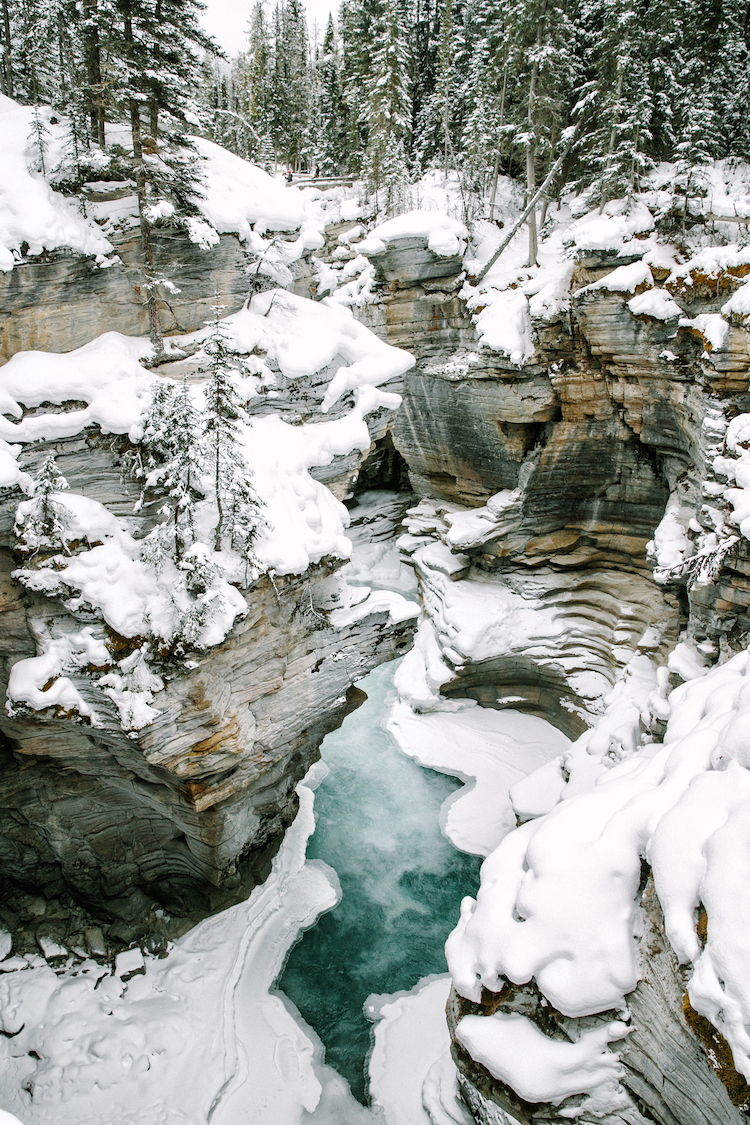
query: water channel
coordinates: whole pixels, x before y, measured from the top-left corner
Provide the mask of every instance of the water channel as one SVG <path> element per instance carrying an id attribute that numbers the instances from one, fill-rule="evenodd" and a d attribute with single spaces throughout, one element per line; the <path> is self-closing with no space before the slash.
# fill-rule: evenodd
<path id="1" fill-rule="evenodd" d="M 477 893 L 480 858 L 458 852 L 439 830 L 438 815 L 441 804 L 461 783 L 423 768 L 401 753 L 382 724 L 393 696 L 393 677 L 398 661 L 377 668 L 357 684 L 369 699 L 323 742 L 321 753 L 329 771 L 315 795 L 316 830 L 309 843 L 307 856 L 325 861 L 337 872 L 343 893 L 338 906 L 320 918 L 293 948 L 278 984 L 319 1036 L 326 1049 L 326 1061 L 347 1079 L 355 1096 L 364 1102 L 367 1094 L 365 1070 L 371 1043 L 371 1026 L 362 1009 L 367 996 L 412 988 L 424 975 L 446 972 L 443 945 L 457 920 L 462 896 Z"/>

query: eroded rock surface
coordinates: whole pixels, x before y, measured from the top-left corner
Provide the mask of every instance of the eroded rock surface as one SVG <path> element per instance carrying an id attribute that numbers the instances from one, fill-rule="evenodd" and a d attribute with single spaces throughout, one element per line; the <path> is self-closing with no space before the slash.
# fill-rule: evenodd
<path id="1" fill-rule="evenodd" d="M 612 262 L 595 255 L 581 261 L 572 277 L 569 311 L 534 325 L 535 354 L 520 366 L 481 345 L 461 314 L 459 297 L 452 306 L 453 348 L 430 349 L 435 318 L 423 294 L 438 281 L 436 267 L 406 247 L 381 275 L 379 298 L 365 316 L 385 338 L 416 350 L 418 365 L 405 377 L 406 393 L 393 436 L 422 502 L 409 518 L 402 546 L 418 575 L 427 619 L 420 632 L 424 666 L 422 690 L 413 689 L 412 707 L 432 708 L 439 698 L 472 697 L 485 707 L 519 707 L 545 716 L 573 737 L 599 721 L 606 692 L 597 676 L 613 685 L 664 661 L 680 637 L 690 639 L 710 661 L 747 645 L 750 556 L 747 540 L 738 536 L 707 580 L 696 582 L 678 566 L 655 582 L 652 540 L 668 505 L 675 507 L 693 536 L 710 535 L 729 515 L 714 466 L 730 419 L 749 410 L 750 334 L 739 322 L 727 323 L 711 341 L 698 325 L 634 314 L 626 305 L 632 294 L 605 289 Z M 526 1102 L 473 1058 L 454 1036 L 453 1051 L 464 1101 L 480 1125 L 604 1120 L 613 1125 L 737 1123 L 747 1118 L 747 1087 L 718 1031 L 689 1007 L 685 975 L 665 935 L 661 912 L 645 862 L 642 886 L 641 982 L 627 998 L 631 1032 L 617 1047 L 623 1069 L 616 1099 L 594 1106 L 579 1094 L 558 1104 Z M 506 981 L 475 1004 L 454 993 L 447 1008 L 452 1032 L 463 1014 L 523 1013 L 552 1040 L 569 1043 L 600 1022 L 622 1018 L 616 1011 L 570 1021 L 553 1010 L 534 985 L 518 986 Z M 691 276 L 679 297 L 689 319 L 716 312 L 741 281 L 731 271 L 709 280 Z M 641 734 L 661 740 L 657 704 L 641 711 Z M 616 760 L 620 733 L 603 729 Z M 472 613 L 486 630 L 464 628 Z M 445 291 L 455 290 L 446 266 Z"/>

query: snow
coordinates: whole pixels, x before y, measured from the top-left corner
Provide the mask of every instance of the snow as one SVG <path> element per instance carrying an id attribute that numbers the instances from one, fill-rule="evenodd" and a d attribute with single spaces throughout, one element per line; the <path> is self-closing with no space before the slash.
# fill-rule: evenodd
<path id="1" fill-rule="evenodd" d="M 730 486 L 722 489 L 723 496 L 733 509 L 728 522 L 739 527 L 741 534 L 746 538 L 750 538 L 750 447 L 750 414 L 739 414 L 729 424 L 724 438 L 725 455 L 715 458 L 713 464 L 714 472 L 728 479 Z"/>
<path id="2" fill-rule="evenodd" d="M 750 317 L 750 281 L 746 281 L 722 307 L 721 312 L 723 316 L 728 317 L 734 316 L 739 318 Z"/>
<path id="3" fill-rule="evenodd" d="M 95 224 L 84 218 L 78 209 L 77 199 L 72 201 L 53 191 L 42 175 L 29 169 L 37 159 L 36 147 L 31 139 L 33 107 L 19 105 L 4 95 L 0 95 L 0 150 L 3 155 L 0 177 L 0 270 L 7 272 L 12 269 L 24 242 L 28 244 L 30 254 L 36 255 L 45 250 L 68 248 L 87 255 L 104 256 L 114 249 Z M 39 107 L 40 116 L 48 132 L 49 149 L 46 158 L 49 168 L 58 164 L 63 154 L 65 131 L 64 124 L 51 125 L 49 121 L 52 111 L 47 107 Z"/>
<path id="4" fill-rule="evenodd" d="M 365 386 L 378 386 L 414 367 L 415 360 L 409 353 L 387 344 L 355 319 L 350 311 L 331 301 L 313 302 L 280 290 L 255 296 L 248 311 L 257 323 L 264 319 L 272 336 L 264 340 L 270 357 L 275 359 L 286 378 L 296 378 L 323 370 L 338 354 L 345 362 L 332 377 L 321 408 L 326 413 L 346 391 Z M 239 313 L 226 321 L 233 332 L 243 314 Z M 251 339 L 245 336 L 244 341 L 247 350 Z"/>
<path id="5" fill-rule="evenodd" d="M 634 316 L 647 316 L 653 319 L 664 321 L 673 320 L 683 316 L 683 310 L 666 289 L 655 288 L 641 293 L 627 302 L 627 306 Z"/>
<path id="6" fill-rule="evenodd" d="M 720 314 L 704 313 L 693 318 L 683 317 L 679 320 L 679 327 L 693 329 L 703 337 L 709 350 L 720 350 L 724 345 L 729 329 L 729 324 Z"/>
<path id="7" fill-rule="evenodd" d="M 641 285 L 653 288 L 654 282 L 650 267 L 644 261 L 638 261 L 627 265 L 619 266 L 600 279 L 576 291 L 575 296 L 578 297 L 584 294 L 598 291 L 632 293 Z"/>
<path id="8" fill-rule="evenodd" d="M 83 604 L 97 609 L 106 623 L 124 638 L 150 634 L 169 643 L 178 628 L 179 611 L 187 608 L 187 598 L 181 606 L 177 581 L 180 575 L 173 563 L 167 563 L 160 574 L 141 559 L 142 546 L 105 507 L 93 499 L 66 492 L 59 499 L 73 514 L 73 536 L 99 542 L 82 553 L 70 556 L 58 556 L 34 569 L 21 569 L 12 573 L 30 589 L 66 599 L 73 609 Z M 222 579 L 217 588 L 219 599 L 198 643 L 203 647 L 209 647 L 223 639 L 237 616 L 246 612 L 246 603 L 237 590 Z"/>
<path id="9" fill-rule="evenodd" d="M 345 628 L 370 615 L 382 612 L 388 612 L 390 623 L 398 623 L 418 617 L 421 609 L 418 604 L 403 597 L 400 593 L 388 590 L 368 592 L 366 598 L 353 606 L 334 610 L 330 615 L 330 622 L 337 629 Z"/>
<path id="10" fill-rule="evenodd" d="M 681 960 L 694 967 L 688 988 L 692 1006 L 712 1021 L 730 1043 L 738 1071 L 750 1077 L 750 1041 L 745 1027 L 750 1019 L 750 956 L 746 899 L 736 891 L 747 882 L 748 833 L 750 684 L 747 651 L 702 674 L 697 674 L 661 701 L 669 718 L 663 744 L 637 744 L 577 794 L 564 797 L 548 813 L 512 832 L 484 863 L 478 900 L 464 899 L 461 922 L 447 942 L 448 961 L 458 990 L 476 1000 L 482 985 L 498 990 L 502 975 L 520 984 L 534 977 L 545 997 L 564 1014 L 578 1017 L 621 1006 L 639 978 L 635 939 L 641 856 L 650 861 L 670 940 Z M 696 932 L 696 907 L 701 901 L 708 911 L 707 940 L 702 951 Z M 596 728 L 586 736 L 589 756 L 595 751 Z"/>
<path id="11" fill-rule="evenodd" d="M 204 138 L 192 137 L 199 159 L 200 184 L 194 201 L 202 215 L 176 219 L 199 248 L 208 251 L 219 242 L 220 234 L 235 233 L 260 260 L 257 268 L 283 285 L 292 281 L 289 267 L 307 251 L 323 248 L 325 224 L 359 210 L 357 201 L 329 198 L 319 193 L 302 191 Z M 105 268 L 120 259 L 106 259 L 114 248 L 109 238 L 131 230 L 139 222 L 136 194 L 112 200 L 87 202 L 85 219 L 78 198 L 69 199 L 52 189 L 48 180 L 65 156 L 68 122 L 63 118 L 51 125 L 52 108 L 39 106 L 48 146 L 45 162 L 46 175 L 28 169 L 38 162 L 36 147 L 30 140 L 33 108 L 19 105 L 3 95 L 0 101 L 0 149 L 4 153 L 0 179 L 0 270 L 11 271 L 25 242 L 31 255 L 63 247 L 96 258 L 96 265 Z M 151 223 L 175 220 L 175 207 L 169 200 L 156 198 L 145 210 Z M 107 129 L 108 144 L 131 145 L 127 128 L 112 123 Z M 447 225 L 434 233 L 436 247 L 452 238 L 449 219 Z M 112 190 L 112 183 L 103 181 L 85 185 L 89 192 Z M 279 237 L 280 232 L 298 232 L 296 238 Z"/>
<path id="12" fill-rule="evenodd" d="M 275 860 L 271 877 L 243 903 L 201 923 L 175 944 L 163 960 L 143 956 L 137 948 L 118 955 L 114 973 L 91 962 L 79 962 L 59 976 L 45 964 L 4 975 L 0 988 L 3 1030 L 21 1033 L 2 1042 L 3 1074 L 0 1084 L 4 1104 L 23 1115 L 24 1125 L 38 1125 L 53 1119 L 60 1125 L 89 1125 L 114 1118 L 122 1125 L 156 1125 L 168 1115 L 171 1121 L 211 1120 L 222 1125 L 235 1125 L 250 1102 L 256 1125 L 292 1125 L 318 1106 L 324 1085 L 337 1079 L 322 1063 L 322 1048 L 278 995 L 268 992 L 297 933 L 337 900 L 337 881 L 332 871 L 318 862 L 305 862 L 305 843 L 314 826 L 312 789 L 302 783 L 300 813 Z M 21 1087 L 31 1075 L 34 1086 L 33 1103 Z M 360 1107 L 347 1095 L 353 1118 Z M 146 971 L 122 981 L 141 967 Z"/>
<path id="13" fill-rule="evenodd" d="M 665 284 L 671 289 L 684 285 L 689 287 L 693 284 L 690 275 L 694 273 L 710 278 L 716 278 L 720 273 L 732 270 L 740 272 L 750 264 L 750 246 L 732 244 L 714 245 L 699 248 L 683 262 L 675 265 Z"/>
<path id="14" fill-rule="evenodd" d="M 212 1121 L 216 1125 L 239 1125 L 250 1113 L 254 1125 L 343 1125 L 468 1125 L 457 1101 L 456 1071 L 448 1053 L 449 1034 L 442 1015 L 450 986 L 448 975 L 425 978 L 409 992 L 368 998 L 366 1011 L 375 1024 L 371 1069 L 373 1106 L 367 1109 L 356 1102 L 342 1078 L 323 1061 L 323 1046 L 285 996 L 272 988 L 298 935 L 338 901 L 340 890 L 335 872 L 320 860 L 305 860 L 307 841 L 314 829 L 313 792 L 327 768 L 319 762 L 297 788 L 301 809 L 273 863 L 271 875 L 246 901 L 204 921 L 172 945 L 162 960 L 144 954 L 136 947 L 118 954 L 113 969 L 75 956 L 57 972 L 38 957 L 31 966 L 23 957 L 0 978 L 0 1030 L 12 1034 L 0 1038 L 0 1098 L 9 1110 L 22 1114 L 24 1125 L 93 1125 L 116 1119 L 119 1125 L 160 1125 L 164 1122 Z M 443 1116 L 429 1118 L 422 1103 L 423 1095 Z M 31 1101 L 24 1087 L 32 1081 L 35 1095 Z"/>
<path id="15" fill-rule="evenodd" d="M 687 522 L 692 514 L 692 510 L 685 509 L 678 503 L 669 503 L 664 515 L 654 534 L 654 539 L 648 544 L 647 551 L 650 557 L 654 557 L 659 568 L 668 570 L 679 565 L 693 553 L 694 548 L 687 534 Z"/>
<path id="16" fill-rule="evenodd" d="M 486 306 L 478 312 L 475 323 L 481 345 L 507 356 L 513 364 L 521 366 L 534 355 L 535 350 L 533 341 L 528 299 L 521 289 L 509 289 L 502 292 L 483 292 L 480 299 L 470 300 L 469 307 L 474 309 L 480 301 Z"/>
<path id="17" fill-rule="evenodd" d="M 696 324 L 684 315 L 678 294 L 694 285 L 693 277 L 717 278 L 724 270 L 742 276 L 750 260 L 750 248 L 742 245 L 741 228 L 727 226 L 717 235 L 714 227 L 695 226 L 682 240 L 679 247 L 661 241 L 654 217 L 671 205 L 674 165 L 661 165 L 644 184 L 645 190 L 634 198 L 609 201 L 601 211 L 585 196 L 564 195 L 559 205 L 544 209 L 545 223 L 539 228 L 538 265 L 528 265 L 528 228 L 522 226 L 479 284 L 465 283 L 461 293 L 473 315 L 480 343 L 521 366 L 534 360 L 534 330 L 537 323 L 556 320 L 568 310 L 571 297 L 606 291 L 631 295 L 627 305 L 633 315 L 667 323 L 678 319 L 679 325 L 709 333 L 718 340 L 727 329 L 727 317 L 742 320 L 750 313 L 750 282 L 740 287 L 710 322 Z M 727 214 L 742 214 L 747 204 L 747 166 L 741 162 L 715 161 L 706 170 L 710 182 L 708 207 L 726 206 Z M 478 275 L 506 236 L 494 223 L 480 219 L 474 222 L 472 255 L 464 260 L 470 278 Z M 510 230 L 524 209 L 519 185 L 500 176 L 494 214 Z M 571 283 L 578 262 L 599 267 L 610 261 L 613 268 L 604 277 L 571 293 Z M 656 286 L 653 270 L 670 272 L 665 282 Z M 677 355 L 665 348 L 662 357 L 670 361 Z"/>
<path id="18" fill-rule="evenodd" d="M 578 251 L 614 251 L 627 253 L 635 236 L 650 232 L 655 225 L 653 216 L 648 208 L 640 201 L 630 202 L 620 199 L 606 203 L 602 211 L 598 208 L 585 214 L 570 225 L 565 237 L 566 245 Z M 628 250 L 623 250 L 623 246 L 628 246 Z"/>
<path id="19" fill-rule="evenodd" d="M 7 710 L 13 715 L 13 704 L 23 703 L 36 710 L 56 705 L 64 711 L 75 711 L 82 716 L 87 717 L 96 725 L 98 721 L 94 709 L 82 697 L 70 679 L 62 673 L 66 671 L 91 665 L 100 666 L 111 664 L 111 657 L 105 646 L 103 638 L 94 637 L 92 627 L 86 627 L 79 632 L 66 634 L 60 637 L 51 636 L 47 630 L 38 629 L 37 644 L 42 650 L 38 656 L 19 660 L 12 666 L 9 677 Z M 52 680 L 50 687 L 44 687 Z"/>
<path id="20" fill-rule="evenodd" d="M 521 498 L 521 490 L 503 490 L 490 498 L 485 506 L 464 511 L 448 512 L 444 517 L 449 529 L 445 541 L 452 549 L 476 547 L 498 535 L 504 519 Z"/>
<path id="21" fill-rule="evenodd" d="M 274 178 L 258 167 L 212 142 L 195 136 L 193 140 L 199 153 L 205 160 L 201 190 L 203 198 L 198 200 L 201 211 L 219 233 L 237 233 L 243 241 L 250 235 L 251 226 L 259 236 L 269 231 L 293 231 L 300 228 L 305 218 L 306 204 L 302 192 L 294 186 L 286 185 L 282 177 Z"/>
<path id="22" fill-rule="evenodd" d="M 374 1106 L 382 1108 L 386 1125 L 433 1125 L 434 1120 L 426 1111 L 424 1104 L 424 1085 L 431 1067 L 448 1055 L 448 1075 L 453 1077 L 453 1088 L 438 1101 L 447 1120 L 462 1123 L 471 1120 L 463 1116 L 456 1100 L 455 1066 L 449 1056 L 450 1038 L 444 1012 L 452 983 L 448 974 L 423 979 L 409 992 L 383 997 L 370 997 L 365 1002 L 365 1011 L 369 1018 L 378 1020 L 374 1030 L 374 1045 L 369 1065 L 370 1091 Z"/>
<path id="23" fill-rule="evenodd" d="M 139 420 L 149 401 L 154 375 L 141 367 L 139 360 L 151 354 L 152 348 L 147 339 L 127 337 L 111 331 L 69 353 L 18 352 L 0 369 L 0 413 L 22 418 L 23 407 L 34 408 L 46 403 L 60 405 L 68 401 L 86 401 L 87 408 L 60 412 L 47 411 L 14 423 L 0 416 L 0 437 L 11 442 L 51 441 L 75 435 L 87 426 L 97 424 L 104 433 L 127 433 L 133 441 L 140 438 Z M 12 481 L 9 472 L 0 482 L 7 487 Z"/>
<path id="24" fill-rule="evenodd" d="M 348 510 L 308 471 L 357 450 L 366 452 L 372 443 L 365 418 L 375 410 L 397 408 L 401 398 L 376 387 L 413 366 L 413 357 L 382 342 L 341 307 L 311 302 L 282 291 L 270 291 L 224 322 L 231 342 L 241 353 L 262 352 L 289 379 L 308 377 L 339 362 L 326 390 L 325 410 L 351 391 L 351 405 L 337 418 L 295 426 L 274 413 L 251 418 L 243 429 L 246 459 L 263 506 L 264 522 L 255 547 L 259 568 L 277 574 L 299 573 L 328 555 L 349 558 Z M 148 341 L 108 333 L 69 354 L 18 353 L 0 370 L 0 409 L 20 422 L 0 417 L 0 434 L 6 441 L 1 484 L 31 489 L 30 480 L 16 464 L 24 443 L 72 436 L 95 424 L 102 432 L 127 433 L 135 443 L 142 437 L 144 413 L 150 403 L 156 377 L 138 362 L 151 351 Z M 126 519 L 116 517 L 97 501 L 70 491 L 52 498 L 62 513 L 67 542 L 80 542 L 74 553 L 36 560 L 14 573 L 30 590 L 61 598 L 70 609 L 91 608 L 121 637 L 151 636 L 170 644 L 178 638 L 196 601 L 185 590 L 184 574 L 168 559 L 159 573 L 141 557 L 142 543 L 131 535 Z M 15 664 L 9 690 L 10 705 L 63 707 L 98 723 L 97 712 L 64 673 L 109 664 L 103 647 L 98 659 L 88 659 L 81 636 L 48 637 L 40 624 L 38 655 Z M 204 648 L 220 643 L 248 606 L 232 583 L 244 572 L 239 558 L 226 552 L 212 555 L 219 576 L 201 600 L 209 608 L 192 643 Z M 139 730 L 158 714 L 152 698 L 163 686 L 157 676 L 126 662 L 99 679 L 98 686 L 117 706 L 124 730 Z M 342 609 L 333 624 L 339 628 L 366 615 L 387 610 L 393 622 L 414 617 L 419 609 L 397 592 L 381 593 L 348 613 Z M 20 535 L 36 503 L 32 498 L 18 504 L 17 525 Z M 210 499 L 197 504 L 198 526 L 214 526 Z M 260 394 L 261 383 L 251 374 L 244 379 L 249 396 Z M 203 405 L 202 384 L 196 382 L 190 390 L 199 414 Z M 53 410 L 72 400 L 88 403 L 83 409 Z M 270 369 L 255 354 L 248 370 Z M 42 409 L 23 418 L 24 407 Z M 205 332 L 185 338 L 202 342 Z"/>
<path id="25" fill-rule="evenodd" d="M 375 255 L 383 252 L 390 242 L 405 238 L 425 238 L 429 249 L 438 256 L 448 257 L 463 254 L 468 236 L 466 226 L 460 221 L 441 211 L 421 210 L 414 210 L 398 216 L 376 226 L 358 246 L 358 250 L 365 255 Z"/>
<path id="26" fill-rule="evenodd" d="M 458 849 L 473 854 L 487 856 L 516 825 L 515 813 L 509 797 L 509 789 L 522 778 L 564 752 L 570 745 L 569 739 L 543 719 L 508 709 L 498 710 L 480 707 L 469 700 L 460 712 L 416 714 L 404 701 L 395 704 L 385 724 L 404 752 L 426 767 L 465 779 L 464 787 L 447 800 L 441 811 L 441 829 Z"/>
<path id="27" fill-rule="evenodd" d="M 489 1017 L 465 1016 L 457 1026 L 456 1037 L 476 1061 L 482 1063 L 498 1079 L 509 1084 L 519 1096 L 529 1102 L 550 1102 L 556 1106 L 572 1095 L 597 1093 L 616 1097 L 618 1080 L 624 1070 L 617 1055 L 607 1048 L 608 1042 L 621 1039 L 628 1034 L 630 1028 L 618 1021 L 584 1032 L 576 1043 L 549 1039 L 526 1016 L 499 1012 Z M 586 1101 L 580 1111 L 597 1109 Z"/>
<path id="28" fill-rule="evenodd" d="M 442 547 L 439 543 L 417 548 L 412 557 L 422 576 L 425 612 L 437 634 L 442 652 L 448 655 L 455 666 L 499 657 L 513 650 L 520 636 L 528 638 L 530 643 L 559 635 L 562 626 L 556 619 L 556 611 L 548 607 L 539 599 L 524 596 L 480 573 L 458 582 L 451 581 L 446 569 L 436 565 L 436 556 Z M 443 546 L 442 551 L 449 561 L 455 560 L 449 549 Z"/>

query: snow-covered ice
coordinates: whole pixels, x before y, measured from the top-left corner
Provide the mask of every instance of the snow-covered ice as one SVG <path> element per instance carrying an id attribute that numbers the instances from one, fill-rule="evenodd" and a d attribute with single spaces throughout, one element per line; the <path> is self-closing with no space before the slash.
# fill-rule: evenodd
<path id="1" fill-rule="evenodd" d="M 563 753 L 570 744 L 568 738 L 543 719 L 508 709 L 495 710 L 467 702 L 461 711 L 417 714 L 403 701 L 395 704 L 388 718 L 388 728 L 403 751 L 427 767 L 465 779 L 465 786 L 445 802 L 441 811 L 441 828 L 458 849 L 476 854 L 487 856 L 516 825 L 516 816 L 509 797 L 510 788 L 528 774 Z"/>

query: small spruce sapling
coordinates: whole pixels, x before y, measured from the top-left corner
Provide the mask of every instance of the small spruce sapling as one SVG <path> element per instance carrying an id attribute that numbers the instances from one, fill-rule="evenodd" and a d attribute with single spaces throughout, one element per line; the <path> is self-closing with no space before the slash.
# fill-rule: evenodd
<path id="1" fill-rule="evenodd" d="M 18 507 L 15 518 L 15 533 L 23 549 L 36 552 L 42 548 L 61 549 L 70 554 L 67 543 L 71 513 L 55 496 L 70 487 L 57 466 L 54 456 L 48 456 L 44 462 L 36 478 L 31 499 L 22 502 Z"/>
<path id="2" fill-rule="evenodd" d="M 195 540 L 195 502 L 200 493 L 200 477 L 205 468 L 205 457 L 201 441 L 198 414 L 194 407 L 186 378 L 179 387 L 161 380 L 154 385 L 152 403 L 142 442 L 142 472 L 145 476 L 145 488 L 158 486 L 168 493 L 170 502 L 161 509 L 167 520 L 151 533 L 153 549 L 174 558 L 178 564 Z"/>
<path id="3" fill-rule="evenodd" d="M 236 355 L 230 350 L 228 333 L 220 318 L 223 309 L 217 293 L 211 330 L 204 349 L 209 359 L 209 378 L 206 390 L 206 412 L 204 428 L 204 438 L 218 511 L 214 547 L 219 552 L 224 538 L 229 538 L 232 546 L 249 562 L 252 558 L 252 545 L 261 523 L 260 502 L 250 482 L 251 471 L 246 463 L 241 440 L 241 425 L 245 417 L 235 379 Z"/>
<path id="4" fill-rule="evenodd" d="M 28 137 L 36 147 L 38 155 L 38 169 L 45 177 L 47 172 L 46 163 L 46 157 L 49 145 L 49 132 L 47 126 L 40 113 L 39 106 L 35 103 L 32 109 L 32 127 Z"/>
<path id="5" fill-rule="evenodd" d="M 198 415 L 193 404 L 186 378 L 173 394 L 167 419 L 172 447 L 172 456 L 168 462 L 162 480 L 173 503 L 174 549 L 175 560 L 179 563 L 186 552 L 195 543 L 195 499 L 200 493 L 200 478 L 205 466 L 205 458 L 199 438 L 199 424 Z"/>

